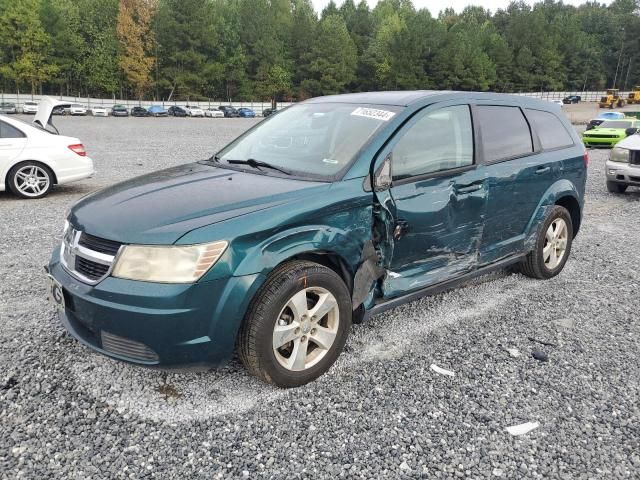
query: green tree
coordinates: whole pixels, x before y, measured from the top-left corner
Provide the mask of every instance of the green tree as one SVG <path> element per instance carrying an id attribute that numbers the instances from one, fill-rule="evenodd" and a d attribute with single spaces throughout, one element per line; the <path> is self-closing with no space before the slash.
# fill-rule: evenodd
<path id="1" fill-rule="evenodd" d="M 4 0 L 0 16 L 0 43 L 3 47 L 5 60 L 0 67 L 0 75 L 6 80 L 13 81 L 18 89 L 23 85 L 28 85 L 32 93 L 36 93 L 36 89 L 44 82 L 48 80 L 58 71 L 58 67 L 47 60 L 51 44 L 51 38 L 43 28 L 39 14 L 42 5 L 40 0 Z"/>
<path id="2" fill-rule="evenodd" d="M 323 19 L 319 24 L 316 37 L 309 56 L 308 66 L 309 78 L 302 81 L 301 88 L 311 95 L 323 95 L 343 92 L 346 85 L 354 79 L 357 60 L 357 51 L 355 45 L 348 32 L 344 20 L 338 15 L 330 15 Z"/>

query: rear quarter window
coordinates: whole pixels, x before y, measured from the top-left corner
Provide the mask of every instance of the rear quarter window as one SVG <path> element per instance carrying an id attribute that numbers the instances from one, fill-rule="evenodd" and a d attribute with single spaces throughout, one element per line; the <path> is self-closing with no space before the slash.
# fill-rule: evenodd
<path id="1" fill-rule="evenodd" d="M 526 114 L 530 122 L 532 127 L 538 135 L 542 149 L 547 150 L 573 146 L 574 142 L 570 134 L 557 116 L 550 112 L 537 110 L 527 109 Z"/>
<path id="2" fill-rule="evenodd" d="M 20 130 L 4 122 L 0 121 L 0 138 L 24 138 L 25 134 Z"/>
<path id="3" fill-rule="evenodd" d="M 479 125 L 482 144 L 483 157 L 486 162 L 495 162 L 528 155 L 533 152 L 533 144 L 530 129 L 528 123 L 519 107 L 511 106 L 498 106 L 480 105 L 475 108 L 474 114 Z"/>

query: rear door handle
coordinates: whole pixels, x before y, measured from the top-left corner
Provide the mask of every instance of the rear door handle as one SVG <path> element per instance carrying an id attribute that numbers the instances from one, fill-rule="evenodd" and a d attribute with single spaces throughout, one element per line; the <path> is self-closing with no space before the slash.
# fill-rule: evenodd
<path id="1" fill-rule="evenodd" d="M 455 191 L 458 193 L 466 194 L 467 193 L 471 193 L 480 190 L 482 187 L 482 183 L 477 183 L 479 184 L 474 184 L 466 186 L 459 187 L 455 187 Z"/>
<path id="2" fill-rule="evenodd" d="M 551 169 L 551 167 L 550 166 L 546 166 L 544 167 L 538 167 L 535 172 L 537 174 L 541 174 L 548 173 Z"/>

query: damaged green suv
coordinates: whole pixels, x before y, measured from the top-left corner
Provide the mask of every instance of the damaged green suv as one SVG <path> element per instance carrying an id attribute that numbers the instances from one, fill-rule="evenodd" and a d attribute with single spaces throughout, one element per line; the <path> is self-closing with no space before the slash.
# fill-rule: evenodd
<path id="1" fill-rule="evenodd" d="M 138 177 L 83 198 L 69 211 L 61 246 L 55 250 L 49 264 L 52 297 L 59 307 L 60 319 L 71 334 L 89 347 L 113 358 L 147 366 L 171 367 L 220 365 L 237 352 L 244 365 L 257 377 L 282 387 L 298 386 L 317 378 L 333 364 L 344 347 L 351 325 L 397 305 L 452 287 L 475 276 L 514 265 L 524 274 L 545 280 L 562 271 L 581 222 L 587 159 L 582 143 L 556 105 L 528 98 L 493 94 L 424 91 L 365 93 L 317 98 L 292 106 L 261 122 L 209 159 Z"/>

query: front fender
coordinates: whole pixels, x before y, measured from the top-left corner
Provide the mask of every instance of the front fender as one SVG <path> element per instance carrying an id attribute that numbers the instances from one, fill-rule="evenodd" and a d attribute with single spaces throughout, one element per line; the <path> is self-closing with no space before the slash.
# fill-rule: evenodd
<path id="1" fill-rule="evenodd" d="M 529 250 L 535 246 L 538 226 L 543 222 L 550 208 L 554 206 L 559 199 L 569 196 L 577 201 L 581 212 L 584 204 L 583 198 L 575 185 L 567 179 L 561 179 L 552 184 L 545 192 L 542 196 L 525 230 L 525 247 Z"/>
<path id="2" fill-rule="evenodd" d="M 312 225 L 296 228 L 275 234 L 249 250 L 234 272 L 236 276 L 258 273 L 267 273 L 286 260 L 304 253 L 315 252 L 333 253 L 342 258 L 353 273 L 360 259 L 364 243 L 371 238 L 370 222 L 364 224 L 359 222 L 358 227 L 349 230 L 325 225 Z"/>

